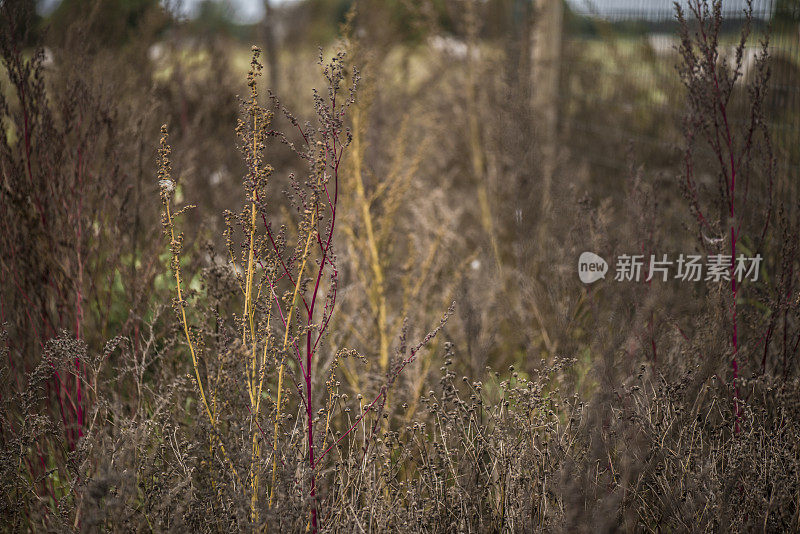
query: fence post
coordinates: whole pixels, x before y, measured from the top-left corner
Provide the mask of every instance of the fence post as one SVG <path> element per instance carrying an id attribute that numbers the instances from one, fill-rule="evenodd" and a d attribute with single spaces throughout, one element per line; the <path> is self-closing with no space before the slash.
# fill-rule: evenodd
<path id="1" fill-rule="evenodd" d="M 553 177 L 555 171 L 557 154 L 558 99 L 563 19 L 563 0 L 534 0 L 534 20 L 531 34 L 532 46 L 531 91 L 534 120 L 537 121 L 537 136 L 541 150 L 541 163 L 542 183 L 540 211 L 540 227 L 543 231 L 546 225 L 541 224 L 551 209 L 551 193 Z"/>

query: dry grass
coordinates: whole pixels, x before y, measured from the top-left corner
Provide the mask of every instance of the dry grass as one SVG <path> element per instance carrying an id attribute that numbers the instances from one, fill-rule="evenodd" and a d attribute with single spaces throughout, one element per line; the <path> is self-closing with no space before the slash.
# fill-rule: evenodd
<path id="1" fill-rule="evenodd" d="M 0 171 L 0 321 L 0 523 L 4 531 L 130 531 L 531 532 L 792 531 L 800 529 L 800 444 L 798 200 L 774 168 L 773 139 L 763 112 L 769 101 L 768 48 L 746 80 L 739 61 L 718 62 L 719 3 L 694 2 L 682 25 L 680 67 L 674 77 L 688 110 L 682 125 L 684 156 L 650 163 L 624 158 L 627 180 L 584 169 L 566 146 L 558 147 L 556 180 L 542 186 L 541 131 L 534 122 L 525 35 L 499 40 L 485 32 L 496 5 L 447 1 L 451 31 L 464 37 L 463 50 L 397 42 L 378 3 L 349 15 L 338 44 L 321 52 L 315 70 L 304 51 L 280 53 L 281 72 L 263 76 L 259 49 L 253 50 L 245 83 L 224 59 L 233 47 L 219 40 L 200 45 L 177 34 L 156 40 L 163 17 L 144 17 L 139 38 L 113 51 L 79 23 L 47 41 L 54 63 L 28 50 L 27 13 L 9 2 L 3 5 Z M 758 283 L 620 283 L 610 279 L 585 287 L 575 277 L 574 260 L 587 249 L 609 259 L 624 253 L 762 254 Z M 414 35 L 433 36 L 443 31 L 432 3 L 406 5 Z M 624 119 L 615 110 L 594 109 L 588 100 L 580 105 L 613 126 Z M 283 95 L 263 90 L 279 74 Z M 147 57 L 157 41 L 163 53 Z"/>

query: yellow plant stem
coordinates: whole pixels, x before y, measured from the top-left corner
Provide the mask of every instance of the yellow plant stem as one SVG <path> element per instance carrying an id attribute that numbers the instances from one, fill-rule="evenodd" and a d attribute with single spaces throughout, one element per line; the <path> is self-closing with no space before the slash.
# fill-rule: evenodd
<path id="1" fill-rule="evenodd" d="M 181 314 L 181 320 L 185 336 L 189 347 L 196 379 L 200 393 L 201 399 L 206 412 L 212 426 L 212 431 L 217 439 L 222 453 L 237 481 L 241 484 L 238 473 L 226 451 L 223 443 L 217 434 L 217 429 L 216 420 L 210 409 L 199 372 L 199 367 L 195 348 L 191 338 L 182 295 L 179 258 L 174 251 L 175 257 L 175 269 L 177 296 Z M 165 203 L 166 214 L 170 230 L 171 248 L 176 242 L 174 228 L 174 223 L 168 202 Z"/>
<path id="2" fill-rule="evenodd" d="M 258 112 L 257 103 L 254 96 L 252 104 L 253 114 L 253 136 L 252 157 L 254 162 L 250 212 L 250 229 L 245 290 L 245 299 L 243 316 L 242 337 L 242 346 L 247 347 L 247 328 L 249 324 L 252 350 L 248 367 L 248 387 L 251 405 L 252 418 L 255 422 L 258 415 L 256 407 L 258 403 L 256 397 L 257 393 L 256 374 L 258 365 L 257 350 L 257 340 L 254 322 L 254 307 L 252 303 L 253 282 L 255 273 L 254 262 L 255 231 L 256 221 L 256 204 L 258 180 L 258 160 L 257 156 L 258 144 Z M 251 519 L 255 525 L 258 521 L 258 510 L 257 505 L 259 481 L 257 467 L 260 456 L 260 446 L 256 429 L 251 423 L 252 443 L 252 451 L 250 471 L 251 483 Z"/>
<path id="3" fill-rule="evenodd" d="M 275 420 L 274 425 L 273 448 L 272 477 L 270 493 L 268 505 L 271 508 L 274 492 L 275 480 L 277 468 L 278 429 L 280 420 L 284 370 L 285 362 L 283 358 L 288 344 L 292 316 L 296 307 L 296 302 L 304 270 L 306 266 L 308 257 L 309 250 L 312 239 L 315 234 L 316 216 L 316 210 L 312 210 L 310 222 L 308 229 L 308 234 L 303 254 L 303 260 L 297 276 L 291 303 L 290 308 L 285 323 L 285 334 L 283 342 L 282 355 L 278 376 L 278 385 Z M 306 369 L 306 373 L 310 373 L 310 369 Z"/>
<path id="4" fill-rule="evenodd" d="M 370 254 L 370 264 L 375 280 L 375 288 L 372 295 L 378 314 L 379 354 L 379 362 L 382 372 L 387 371 L 389 360 L 389 345 L 387 323 L 387 311 L 384 284 L 384 275 L 373 227 L 373 220 L 370 208 L 370 203 L 366 197 L 361 166 L 362 155 L 361 148 L 361 110 L 357 107 L 353 114 L 353 150 L 354 156 L 353 161 L 356 192 L 359 200 Z"/>

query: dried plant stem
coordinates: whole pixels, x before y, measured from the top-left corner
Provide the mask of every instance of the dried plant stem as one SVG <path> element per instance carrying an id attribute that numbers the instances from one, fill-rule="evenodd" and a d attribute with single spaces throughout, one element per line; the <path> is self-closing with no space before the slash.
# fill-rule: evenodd
<path id="1" fill-rule="evenodd" d="M 229 456 L 222 441 L 217 434 L 217 425 L 216 420 L 210 408 L 200 375 L 196 351 L 191 337 L 182 294 L 179 255 L 178 248 L 180 243 L 175 239 L 174 226 L 174 219 L 171 213 L 168 198 L 164 203 L 166 219 L 169 229 L 173 254 L 173 265 L 176 282 L 177 302 L 180 312 L 181 325 L 189 348 L 196 380 L 205 411 L 212 426 L 212 430 L 218 442 L 222 454 L 237 482 L 241 483 L 238 473 Z M 165 125 L 162 129 L 162 147 L 166 145 L 166 128 Z"/>
<path id="2" fill-rule="evenodd" d="M 373 219 L 370 207 L 370 203 L 366 195 L 362 173 L 362 133 L 361 116 L 362 112 L 360 106 L 355 108 L 352 116 L 353 128 L 352 150 L 354 155 L 353 160 L 353 172 L 355 179 L 355 186 L 364 226 L 366 233 L 366 240 L 370 255 L 369 262 L 375 281 L 371 294 L 373 308 L 377 309 L 377 315 L 379 342 L 379 363 L 381 370 L 385 373 L 388 368 L 389 360 L 389 338 L 385 289 L 384 274 L 373 225 Z"/>
<path id="3" fill-rule="evenodd" d="M 243 319 L 244 323 L 242 329 L 242 346 L 246 347 L 247 325 L 250 329 L 251 350 L 248 386 L 251 405 L 252 417 L 257 426 L 260 393 L 263 381 L 263 373 L 259 373 L 258 383 L 256 377 L 258 365 L 257 348 L 257 334 L 254 322 L 253 289 L 253 283 L 255 275 L 254 250 L 255 245 L 257 184 L 259 174 L 257 153 L 259 144 L 258 113 L 253 112 L 253 139 L 252 143 L 253 159 L 253 174 L 254 178 L 253 189 L 251 194 L 248 255 L 246 275 L 245 296 Z M 251 428 L 252 436 L 252 450 L 250 470 L 251 486 L 251 520 L 255 525 L 258 521 L 258 499 L 259 479 L 258 466 L 260 454 L 259 436 L 255 428 Z M 257 106 L 256 94 L 252 94 L 252 104 L 254 111 Z M 268 336 L 264 341 L 266 354 L 268 340 Z"/>

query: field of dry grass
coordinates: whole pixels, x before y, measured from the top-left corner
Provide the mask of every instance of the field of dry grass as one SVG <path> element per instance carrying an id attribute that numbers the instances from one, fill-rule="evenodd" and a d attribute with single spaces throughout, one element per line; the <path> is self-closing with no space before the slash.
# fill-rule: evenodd
<path id="1" fill-rule="evenodd" d="M 137 14 L 129 33 L 112 40 L 93 17 L 118 4 L 99 1 L 94 11 L 41 32 L 26 1 L 0 3 L 0 133 L 0 530 L 11 532 L 665 532 L 786 532 L 800 530 L 800 295 L 798 291 L 800 216 L 794 149 L 780 131 L 795 118 L 796 106 L 775 118 L 788 93 L 769 81 L 773 72 L 795 72 L 777 59 L 784 47 L 758 45 L 758 35 L 722 29 L 718 2 L 692 1 L 673 38 L 674 51 L 661 55 L 628 35 L 564 38 L 553 129 L 535 97 L 546 85 L 530 52 L 536 14 L 520 28 L 503 17 L 508 3 L 465 0 L 393 3 L 364 0 L 349 11 L 333 42 L 309 43 L 298 32 L 276 49 L 259 47 L 173 19 L 157 2 Z M 664 254 L 723 258 L 718 277 L 647 279 L 650 263 Z M 605 280 L 581 283 L 577 259 L 588 250 L 609 261 Z M 618 259 L 641 254 L 643 276 L 634 282 L 621 279 Z M 735 270 L 738 256 L 761 259 L 745 277 Z"/>

